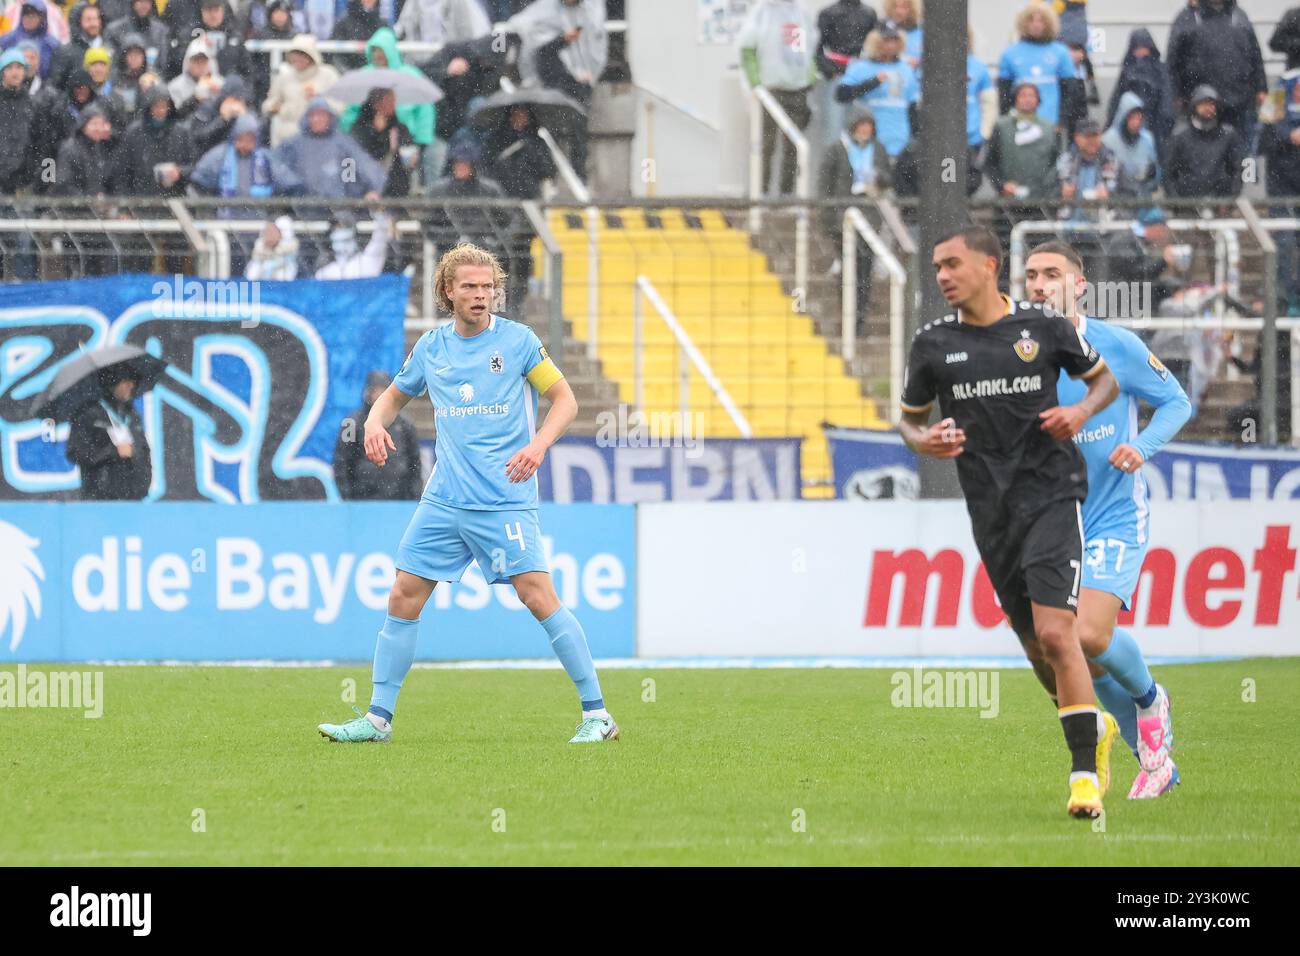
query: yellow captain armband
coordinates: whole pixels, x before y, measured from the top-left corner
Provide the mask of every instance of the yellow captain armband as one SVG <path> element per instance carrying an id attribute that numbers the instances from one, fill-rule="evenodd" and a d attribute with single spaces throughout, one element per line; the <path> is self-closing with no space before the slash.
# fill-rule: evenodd
<path id="1" fill-rule="evenodd" d="M 549 357 L 544 357 L 542 361 L 533 367 L 526 375 L 527 380 L 538 393 L 543 395 L 557 382 L 564 378 L 563 374 Z"/>

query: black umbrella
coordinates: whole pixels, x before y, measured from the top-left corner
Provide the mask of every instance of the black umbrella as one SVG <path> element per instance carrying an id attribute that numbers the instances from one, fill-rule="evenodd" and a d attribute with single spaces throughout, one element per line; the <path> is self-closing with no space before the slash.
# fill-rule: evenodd
<path id="1" fill-rule="evenodd" d="M 69 419 L 83 405 L 102 397 L 101 374 L 109 370 L 128 372 L 137 382 L 137 394 L 152 388 L 167 368 L 167 363 L 132 345 L 113 345 L 85 352 L 63 365 L 45 391 L 34 400 L 32 407 L 34 418 L 62 421 Z"/>
<path id="2" fill-rule="evenodd" d="M 587 112 L 581 104 L 556 90 L 543 87 L 526 87 L 507 92 L 503 91 L 496 93 L 484 100 L 471 116 L 470 123 L 479 129 L 490 130 L 508 121 L 510 110 L 516 106 L 524 106 L 529 108 L 538 124 L 558 134 L 564 134 L 578 124 Z"/>

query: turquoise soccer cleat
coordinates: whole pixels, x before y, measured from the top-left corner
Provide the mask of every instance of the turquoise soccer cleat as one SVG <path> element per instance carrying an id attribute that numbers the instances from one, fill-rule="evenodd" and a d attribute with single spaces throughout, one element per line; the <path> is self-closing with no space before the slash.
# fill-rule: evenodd
<path id="1" fill-rule="evenodd" d="M 357 743 L 365 742 L 388 743 L 391 739 L 391 731 L 386 732 L 378 730 L 374 725 L 356 706 L 352 707 L 357 717 L 342 724 L 333 724 L 323 723 L 317 726 L 319 733 L 333 742 Z"/>
<path id="2" fill-rule="evenodd" d="M 583 718 L 577 727 L 575 734 L 568 743 L 595 743 L 610 740 L 617 740 L 619 736 L 619 728 L 610 717 L 592 717 Z"/>

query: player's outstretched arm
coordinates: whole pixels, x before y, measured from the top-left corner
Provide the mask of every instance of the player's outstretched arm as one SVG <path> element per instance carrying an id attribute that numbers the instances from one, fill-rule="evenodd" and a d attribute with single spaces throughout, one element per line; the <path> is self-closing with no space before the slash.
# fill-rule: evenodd
<path id="1" fill-rule="evenodd" d="M 364 448 L 368 459 L 382 468 L 386 462 L 389 450 L 396 450 L 396 446 L 387 430 L 403 407 L 410 401 L 412 397 L 394 385 L 390 385 L 372 407 L 365 424 Z"/>
<path id="2" fill-rule="evenodd" d="M 904 441 L 914 452 L 941 459 L 954 458 L 962 453 L 965 436 L 964 430 L 957 428 L 953 419 L 947 418 L 927 427 L 926 422 L 929 413 L 928 409 L 922 412 L 903 412 L 898 429 Z"/>
<path id="3" fill-rule="evenodd" d="M 506 464 L 506 473 L 510 482 L 526 481 L 533 477 L 540 465 L 548 448 L 565 433 L 575 418 L 579 407 L 571 388 L 565 379 L 559 378 L 543 394 L 552 404 L 545 420 L 531 442 L 513 456 Z"/>

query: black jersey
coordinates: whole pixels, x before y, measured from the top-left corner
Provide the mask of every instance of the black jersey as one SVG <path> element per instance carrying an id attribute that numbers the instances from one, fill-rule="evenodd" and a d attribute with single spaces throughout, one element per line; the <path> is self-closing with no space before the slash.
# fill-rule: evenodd
<path id="1" fill-rule="evenodd" d="M 1048 308 L 1003 297 L 1009 310 L 1000 320 L 986 327 L 963 322 L 955 312 L 919 328 L 912 342 L 902 400 L 904 412 L 925 412 L 937 397 L 943 417 L 952 418 L 966 436 L 963 453 L 956 458 L 959 479 L 968 504 L 1001 502 L 1019 512 L 1036 511 L 1051 501 L 1071 498 L 1083 500 L 1087 492 L 1086 464 L 1072 441 L 1057 441 L 1041 429 L 1040 413 L 1058 405 L 1057 382 L 1061 370 L 1075 378 L 1090 378 L 1105 369 L 1104 361 L 1067 318 Z"/>

